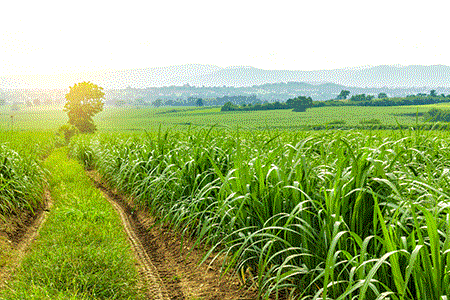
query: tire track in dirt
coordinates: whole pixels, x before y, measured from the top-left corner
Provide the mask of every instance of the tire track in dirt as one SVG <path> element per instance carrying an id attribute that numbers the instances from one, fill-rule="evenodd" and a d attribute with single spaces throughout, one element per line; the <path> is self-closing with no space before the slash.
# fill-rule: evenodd
<path id="1" fill-rule="evenodd" d="M 14 230 L 11 232 L 6 233 L 11 249 L 8 254 L 11 259 L 4 268 L 0 268 L 0 290 L 4 287 L 24 257 L 32 242 L 34 241 L 47 218 L 50 210 L 53 204 L 49 190 L 45 189 L 43 197 L 44 196 L 43 207 L 37 209 L 35 214 L 30 212 L 25 218 L 24 222 Z"/>
<path id="2" fill-rule="evenodd" d="M 193 299 L 210 300 L 223 300 L 256 299 L 255 291 L 248 289 L 243 289 L 236 278 L 226 275 L 221 278 L 220 273 L 220 263 L 198 265 L 199 260 L 202 256 L 202 251 L 193 248 L 193 244 L 185 240 L 181 251 L 181 237 L 170 230 L 154 226 L 153 218 L 143 211 L 134 209 L 133 204 L 129 204 L 126 199 L 109 189 L 96 172 L 92 171 L 87 173 L 99 189 L 120 215 L 123 225 L 140 265 L 140 273 L 146 287 L 148 298 L 156 300 L 189 300 Z M 189 250 L 193 251 L 188 255 Z"/>
<path id="3" fill-rule="evenodd" d="M 118 199 L 101 185 L 96 182 L 97 187 L 99 188 L 105 197 L 111 204 L 120 216 L 126 233 L 140 265 L 139 272 L 143 281 L 148 298 L 154 300 L 167 300 L 171 299 L 168 292 L 164 287 L 163 283 L 159 275 L 158 269 L 154 265 L 142 242 L 142 238 L 138 237 L 143 234 L 135 222 L 130 217 L 130 213 L 125 205 Z"/>

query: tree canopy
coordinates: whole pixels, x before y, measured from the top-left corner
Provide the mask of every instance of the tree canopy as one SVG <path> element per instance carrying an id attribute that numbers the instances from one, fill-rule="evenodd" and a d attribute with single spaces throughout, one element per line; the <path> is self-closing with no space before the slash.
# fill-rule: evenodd
<path id="1" fill-rule="evenodd" d="M 162 99 L 158 99 L 160 98 L 156 99 L 153 103 L 153 106 L 158 107 L 162 106 L 163 104 L 163 103 Z"/>
<path id="2" fill-rule="evenodd" d="M 200 107 L 204 105 L 202 98 L 198 98 L 200 99 L 197 99 L 196 103 L 197 104 L 195 105 Z"/>
<path id="3" fill-rule="evenodd" d="M 366 94 L 356 95 L 351 97 L 350 101 L 346 102 L 341 101 L 337 100 L 319 101 L 313 101 L 313 107 L 341 106 L 400 106 L 419 105 L 423 105 L 439 103 L 446 103 L 450 102 L 450 95 L 444 95 L 442 94 L 436 97 L 431 96 L 426 94 L 420 93 L 420 95 L 411 95 L 404 97 L 384 98 L 380 98 L 376 99 L 371 95 L 364 95 Z"/>
<path id="4" fill-rule="evenodd" d="M 286 100 L 286 104 L 291 108 L 293 108 L 293 111 L 298 112 L 303 112 L 307 110 L 305 109 L 312 107 L 313 101 L 311 97 L 300 96 L 295 98 Z"/>
<path id="5" fill-rule="evenodd" d="M 337 97 L 338 101 L 339 100 L 347 99 L 348 95 L 349 97 L 350 91 L 346 90 L 341 90 L 340 94 Z"/>
<path id="6" fill-rule="evenodd" d="M 96 130 L 96 126 L 94 125 L 92 117 L 99 112 L 103 110 L 104 103 L 101 101 L 104 96 L 103 88 L 100 87 L 90 82 L 80 82 L 82 83 L 75 84 L 65 96 L 66 102 L 64 109 L 68 114 L 70 124 L 74 125 L 81 132 L 93 132 Z"/>
<path id="7" fill-rule="evenodd" d="M 245 103 L 240 106 L 235 104 L 229 101 L 222 106 L 221 111 L 248 111 L 265 110 L 288 109 L 292 109 L 296 112 L 304 112 L 308 108 L 312 107 L 313 101 L 311 97 L 300 96 L 292 99 L 289 99 L 285 102 L 281 102 L 277 101 L 272 103 L 266 102 L 262 104 L 258 103 L 253 105 L 251 103 L 246 105 Z"/>

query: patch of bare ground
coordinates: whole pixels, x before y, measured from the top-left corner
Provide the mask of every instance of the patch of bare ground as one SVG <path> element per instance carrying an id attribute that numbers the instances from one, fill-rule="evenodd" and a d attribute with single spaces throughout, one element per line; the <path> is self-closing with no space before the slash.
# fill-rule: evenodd
<path id="1" fill-rule="evenodd" d="M 100 176 L 94 171 L 88 171 L 89 175 L 96 185 L 103 193 L 120 215 L 126 231 L 140 265 L 139 268 L 143 283 L 149 299 L 162 300 L 179 300 L 183 299 L 190 300 L 223 300 L 256 299 L 256 291 L 243 287 L 237 278 L 227 274 L 222 277 L 220 271 L 221 264 L 217 260 L 211 263 L 211 260 L 199 265 L 198 264 L 203 256 L 204 250 L 193 246 L 195 242 L 182 239 L 180 234 L 161 226 L 154 226 L 154 218 L 146 211 L 139 209 L 126 197 L 112 190 L 102 181 Z"/>
<path id="2" fill-rule="evenodd" d="M 36 237 L 40 228 L 41 228 L 46 219 L 52 204 L 50 193 L 47 189 L 44 193 L 42 204 L 33 211 L 28 210 L 16 215 L 0 216 L 0 289 L 3 288 L 23 258 L 30 245 Z"/>

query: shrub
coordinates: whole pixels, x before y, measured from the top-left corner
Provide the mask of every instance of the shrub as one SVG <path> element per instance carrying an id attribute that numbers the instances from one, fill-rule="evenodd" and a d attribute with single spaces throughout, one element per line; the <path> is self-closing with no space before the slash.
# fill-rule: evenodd
<path id="1" fill-rule="evenodd" d="M 66 125 L 62 125 L 58 130 L 58 135 L 64 137 L 66 143 L 68 143 L 73 136 L 79 133 L 79 130 L 74 125 L 68 124 L 64 124 Z"/>

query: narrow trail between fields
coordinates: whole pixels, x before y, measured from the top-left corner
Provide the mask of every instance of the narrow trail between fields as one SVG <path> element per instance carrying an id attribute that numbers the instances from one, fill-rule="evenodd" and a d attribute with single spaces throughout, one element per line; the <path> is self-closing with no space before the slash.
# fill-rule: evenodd
<path id="1" fill-rule="evenodd" d="M 199 266 L 198 262 L 202 256 L 201 250 L 194 248 L 191 242 L 183 240 L 183 250 L 181 250 L 181 238 L 173 232 L 154 225 L 153 218 L 147 213 L 141 210 L 137 210 L 126 198 L 111 190 L 101 179 L 95 171 L 89 171 L 88 175 L 121 217 L 123 225 L 140 265 L 140 273 L 149 299 L 158 300 L 179 300 L 183 299 L 190 300 L 198 299 L 207 300 L 223 300 L 256 299 L 256 292 L 241 287 L 238 280 L 227 275 L 220 277 L 220 262 L 206 263 Z M 188 255 L 189 250 L 193 251 Z"/>
<path id="2" fill-rule="evenodd" d="M 0 231 L 0 234 L 5 235 L 7 243 L 9 243 L 9 250 L 7 254 L 9 259 L 7 264 L 2 267 L 0 265 L 0 289 L 2 289 L 22 260 L 27 250 L 38 234 L 40 229 L 46 220 L 53 203 L 51 197 L 50 193 L 46 188 L 44 195 L 43 207 L 38 209 L 34 214 L 30 212 L 18 217 L 23 220 L 17 220 L 17 223 L 12 226 L 14 227 L 10 232 L 4 233 Z"/>

